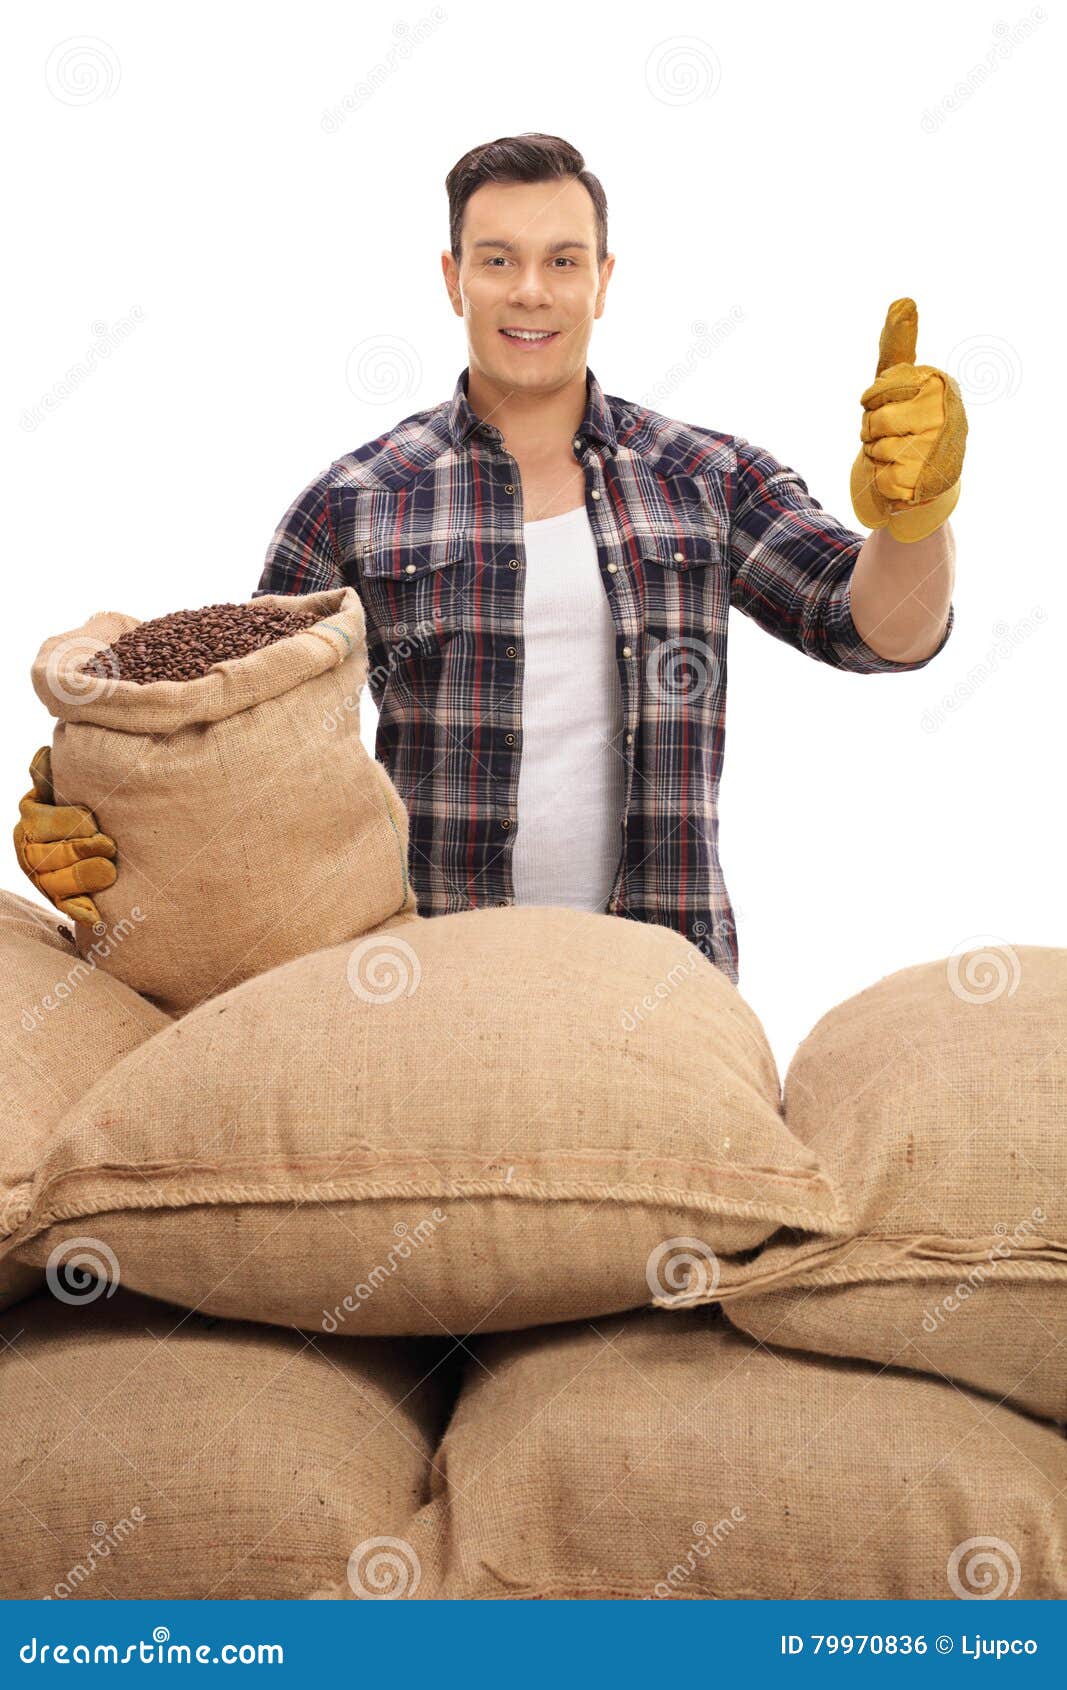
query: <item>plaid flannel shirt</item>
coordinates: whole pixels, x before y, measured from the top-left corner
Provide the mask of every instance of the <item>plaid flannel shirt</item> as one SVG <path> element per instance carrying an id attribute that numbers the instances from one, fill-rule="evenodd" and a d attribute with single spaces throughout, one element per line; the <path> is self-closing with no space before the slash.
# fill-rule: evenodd
<path id="1" fill-rule="evenodd" d="M 916 662 L 887 661 L 861 639 L 850 613 L 850 580 L 863 539 L 823 510 L 799 475 L 744 439 L 681 422 L 605 393 L 587 367 L 587 407 L 572 447 L 585 472 L 586 504 L 615 628 L 615 656 L 621 685 L 626 786 L 619 864 L 606 912 L 668 926 L 690 939 L 737 985 L 738 949 L 733 913 L 718 860 L 718 796 L 724 748 L 728 610 L 734 605 L 771 634 L 819 661 L 860 674 L 919 669 L 941 650 L 952 631 L 953 607 L 937 651 Z M 347 584 L 358 590 L 366 614 L 370 691 L 380 715 L 375 749 L 406 804 L 410 819 L 410 874 L 424 916 L 515 902 L 511 870 L 522 740 L 524 546 L 520 472 L 498 429 L 470 409 L 465 368 L 449 401 L 407 417 L 387 432 L 335 461 L 296 498 L 276 528 L 255 595 L 311 593 Z"/>

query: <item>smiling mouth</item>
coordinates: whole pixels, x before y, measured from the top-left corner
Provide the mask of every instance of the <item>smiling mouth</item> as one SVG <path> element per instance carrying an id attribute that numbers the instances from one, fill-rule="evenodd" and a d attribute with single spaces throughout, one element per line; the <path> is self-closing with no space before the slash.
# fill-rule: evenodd
<path id="1" fill-rule="evenodd" d="M 516 344 L 532 346 L 547 344 L 558 337 L 559 331 L 539 331 L 505 327 L 498 331 L 506 338 Z"/>

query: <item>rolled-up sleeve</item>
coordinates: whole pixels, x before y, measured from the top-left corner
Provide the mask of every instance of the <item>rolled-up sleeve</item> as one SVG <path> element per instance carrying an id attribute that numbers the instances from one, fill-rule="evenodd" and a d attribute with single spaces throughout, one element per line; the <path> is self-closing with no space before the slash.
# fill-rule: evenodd
<path id="1" fill-rule="evenodd" d="M 305 488 L 292 503 L 282 518 L 270 542 L 258 585 L 251 598 L 272 594 L 308 594 L 332 589 L 346 584 L 338 552 L 330 505 L 332 466 Z"/>
<path id="2" fill-rule="evenodd" d="M 851 614 L 851 579 L 865 536 L 848 529 L 823 509 L 799 474 L 746 440 L 737 440 L 738 458 L 730 512 L 730 602 L 775 637 L 816 659 L 836 667 L 862 673 L 909 671 L 922 668 L 941 652 L 953 629 L 954 607 L 950 605 L 943 635 L 934 651 L 915 661 L 898 661 L 882 657 L 861 638 Z"/>

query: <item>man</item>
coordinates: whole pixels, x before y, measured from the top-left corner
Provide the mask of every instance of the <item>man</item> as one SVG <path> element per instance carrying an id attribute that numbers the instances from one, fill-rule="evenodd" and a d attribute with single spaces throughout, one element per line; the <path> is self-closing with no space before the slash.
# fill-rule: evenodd
<path id="1" fill-rule="evenodd" d="M 594 320 L 603 314 L 611 273 L 605 193 L 576 150 L 560 138 L 531 133 L 475 147 L 447 175 L 451 247 L 440 256 L 451 307 L 465 322 L 468 362 L 449 401 L 417 413 L 333 463 L 294 500 L 274 534 L 255 596 L 354 586 L 366 610 L 371 692 L 380 714 L 376 750 L 410 811 L 410 871 L 422 916 L 509 903 L 567 904 L 674 927 L 738 983 L 734 919 L 717 856 L 717 804 L 723 754 L 728 610 L 731 605 L 812 658 L 861 673 L 917 670 L 944 648 L 953 624 L 954 541 L 946 521 L 958 497 L 966 425 L 956 384 L 939 370 L 915 365 L 916 312 L 911 300 L 894 302 L 883 330 L 877 378 L 863 394 L 862 448 L 852 472 L 852 499 L 867 539 L 826 514 L 798 474 L 746 440 L 677 421 L 605 393 L 585 360 Z M 20 859 L 42 889 L 77 919 L 91 919 L 91 893 L 116 877 L 90 814 L 80 811 L 81 839 L 49 823 L 46 772 L 24 801 Z"/>

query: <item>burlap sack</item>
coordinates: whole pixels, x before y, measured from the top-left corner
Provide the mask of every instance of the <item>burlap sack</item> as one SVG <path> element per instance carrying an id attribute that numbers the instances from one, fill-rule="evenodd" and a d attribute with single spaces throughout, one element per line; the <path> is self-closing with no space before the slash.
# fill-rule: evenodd
<path id="1" fill-rule="evenodd" d="M 57 800 L 87 805 L 118 847 L 116 883 L 94 899 L 115 942 L 107 970 L 169 1011 L 180 1012 L 287 959 L 362 933 L 392 914 L 417 907 L 407 874 L 408 818 L 386 770 L 362 747 L 358 704 L 367 669 L 364 614 L 356 591 L 345 588 L 297 597 L 266 596 L 254 603 L 322 611 L 320 623 L 242 658 L 218 663 L 201 679 L 143 685 L 110 676 L 100 680 L 78 672 L 90 656 L 139 623 L 127 614 L 103 613 L 43 643 L 32 670 L 34 690 L 59 723 L 52 743 L 52 767 Z M 92 929 L 78 925 L 79 949 L 91 943 Z"/>
<path id="2" fill-rule="evenodd" d="M 891 975 L 823 1017 L 795 1054 L 785 1082 L 786 1117 L 797 1136 L 813 1149 L 840 1188 L 857 1224 L 857 1239 L 819 1242 L 794 1236 L 776 1240 L 752 1267 L 750 1286 L 763 1292 L 725 1301 L 731 1320 L 760 1339 L 830 1354 L 858 1356 L 956 1378 L 1046 1417 L 1067 1420 L 1067 949 L 1021 945 L 920 965 Z"/>
<path id="3" fill-rule="evenodd" d="M 278 1599 L 353 1595 L 382 1583 L 418 1588 L 419 1567 L 396 1548 L 428 1491 L 429 1462 L 450 1401 L 451 1372 L 442 1343 L 345 1341 L 204 1319 L 119 1289 L 108 1296 L 98 1284 L 92 1306 L 66 1304 L 46 1293 L 0 1319 L 0 1414 L 6 1433 L 0 1453 L 0 1596 L 35 1599 Z"/>
<path id="4" fill-rule="evenodd" d="M 738 1258 L 784 1224 L 848 1233 L 849 1221 L 813 1157 L 784 1130 L 775 1062 L 757 1018 L 722 972 L 671 929 L 574 910 L 515 906 L 416 920 L 288 963 L 200 1007 L 113 1071 L 64 1119 L 62 1140 L 36 1180 L 32 1212 L 11 1246 L 20 1260 L 41 1263 L 60 1242 L 86 1230 L 111 1246 L 131 1287 L 219 1314 L 352 1333 L 409 1333 L 511 1328 L 639 1306 L 675 1281 L 676 1263 L 693 1259 L 728 1280 Z"/>
<path id="5" fill-rule="evenodd" d="M 28 1215 L 30 1185 L 52 1142 L 56 1124 L 68 1108 L 115 1062 L 169 1023 L 166 1015 L 102 971 L 107 962 L 95 953 L 81 959 L 72 942 L 61 935 L 70 930 L 58 914 L 13 893 L 0 891 L 0 1036 L 3 1069 L 4 1127 L 0 1137 L 0 1241 L 8 1238 Z M 19 1264 L 8 1254 L 0 1262 L 0 1308 L 7 1306 L 38 1286 L 41 1271 Z"/>
<path id="6" fill-rule="evenodd" d="M 951 1385 L 898 1370 L 768 1349 L 729 1329 L 715 1309 L 684 1312 L 647 1311 L 617 1319 L 476 1340 L 456 1410 L 436 1456 L 431 1498 L 411 1527 L 408 1542 L 423 1569 L 422 1596 L 456 1598 L 948 1599 L 968 1595 L 1063 1599 L 1067 1594 L 1067 1444 L 1051 1428 Z"/>

